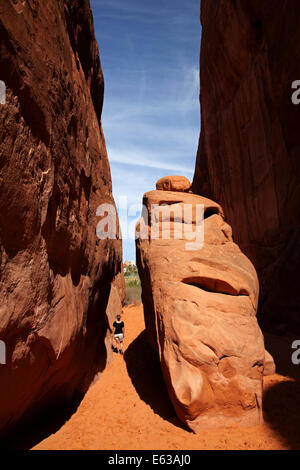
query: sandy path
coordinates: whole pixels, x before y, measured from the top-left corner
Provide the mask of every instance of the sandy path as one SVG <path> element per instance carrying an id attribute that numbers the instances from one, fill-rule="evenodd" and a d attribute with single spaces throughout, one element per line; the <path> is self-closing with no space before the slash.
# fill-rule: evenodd
<path id="1" fill-rule="evenodd" d="M 300 391 L 299 382 L 289 377 L 277 375 L 265 379 L 264 394 L 265 423 L 260 426 L 248 428 L 233 427 L 204 432 L 197 436 L 182 428 L 174 413 L 163 384 L 159 368 L 143 335 L 144 325 L 142 306 L 126 308 L 124 317 L 126 330 L 125 353 L 124 357 L 115 355 L 113 362 L 109 365 L 99 380 L 91 387 L 74 415 L 56 432 L 38 444 L 34 449 L 107 449 L 112 450 L 131 449 L 273 449 L 300 448 L 300 438 L 298 434 L 298 426 L 300 415 L 299 395 Z"/>

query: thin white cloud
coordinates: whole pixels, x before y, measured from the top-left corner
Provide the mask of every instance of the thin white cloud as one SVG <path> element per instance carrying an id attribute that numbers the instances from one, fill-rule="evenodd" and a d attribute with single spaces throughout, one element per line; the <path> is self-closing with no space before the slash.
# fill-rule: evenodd
<path id="1" fill-rule="evenodd" d="M 138 17 L 141 22 L 151 24 L 168 23 L 174 25 L 184 25 L 188 21 L 194 20 L 199 22 L 200 14 L 200 4 L 199 0 L 185 0 L 185 9 L 183 13 L 182 8 L 173 0 L 172 1 L 172 9 L 170 9 L 170 2 L 160 2 L 159 5 L 155 5 L 155 7 L 148 2 L 137 1 L 105 0 L 93 0 L 91 2 L 96 14 L 101 12 L 101 16 L 110 18 L 126 20 Z"/>
<path id="2" fill-rule="evenodd" d="M 111 109 L 118 109 L 118 111 L 110 112 L 110 114 L 106 113 L 105 103 L 103 114 L 105 117 L 104 121 L 107 126 L 116 122 L 127 121 L 136 118 L 159 115 L 160 119 L 164 115 L 168 115 L 172 112 L 183 113 L 187 113 L 195 110 L 199 111 L 199 104 L 197 99 L 199 91 L 199 85 L 195 86 L 193 82 L 191 85 L 194 89 L 189 91 L 181 100 L 176 101 L 168 100 L 161 102 L 158 105 L 146 103 L 139 105 L 135 103 L 129 103 L 125 102 L 123 106 L 117 103 L 110 103 Z M 198 83 L 200 78 L 198 76 L 199 72 L 197 71 Z"/>
<path id="3" fill-rule="evenodd" d="M 160 155 L 159 154 L 155 160 L 150 153 L 146 153 L 142 150 L 138 149 L 133 149 L 130 151 L 118 150 L 110 147 L 108 148 L 109 160 L 110 162 L 133 166 L 161 169 L 167 170 L 175 172 L 186 173 L 190 175 L 193 173 L 194 168 L 174 163 L 174 158 L 172 161 L 168 160 L 165 156 Z"/>
<path id="4" fill-rule="evenodd" d="M 182 155 L 182 153 L 193 154 L 189 157 L 194 159 L 198 141 L 199 128 L 195 126 L 186 126 L 180 127 L 163 125 L 152 123 L 130 121 L 124 120 L 125 121 L 105 124 L 103 126 L 108 146 L 115 148 L 117 142 L 121 142 L 122 148 L 131 147 L 151 147 L 156 153 L 158 148 L 163 149 L 163 158 L 166 159 L 176 157 L 176 154 Z M 139 145 L 132 145 L 137 141 Z"/>

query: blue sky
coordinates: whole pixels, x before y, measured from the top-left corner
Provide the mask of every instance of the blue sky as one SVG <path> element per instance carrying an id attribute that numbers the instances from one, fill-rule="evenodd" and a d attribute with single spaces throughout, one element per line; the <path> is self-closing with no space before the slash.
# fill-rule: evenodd
<path id="1" fill-rule="evenodd" d="M 200 21 L 200 0 L 91 0 L 94 18 L 96 36 L 98 41 L 105 82 L 105 89 L 102 122 L 111 168 L 114 196 L 118 207 L 121 197 L 127 196 L 131 214 L 127 222 L 132 226 L 139 215 L 143 194 L 155 188 L 155 181 L 164 175 L 181 174 L 192 180 L 200 127 L 199 87 Z M 123 244 L 124 259 L 135 260 L 135 245 L 132 239 L 124 239 Z M 119 207 L 119 214 L 124 235 L 126 229 L 126 211 Z"/>

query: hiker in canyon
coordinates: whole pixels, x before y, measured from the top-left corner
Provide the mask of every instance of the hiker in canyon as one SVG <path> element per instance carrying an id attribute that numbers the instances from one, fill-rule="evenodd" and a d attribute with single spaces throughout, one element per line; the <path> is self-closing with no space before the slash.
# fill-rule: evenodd
<path id="1" fill-rule="evenodd" d="M 113 332 L 113 337 L 115 342 L 114 347 L 115 351 L 119 354 L 123 354 L 123 350 L 124 330 L 124 323 L 121 319 L 121 315 L 118 314 L 116 318 L 117 318 L 115 322 L 113 324 L 114 331 Z"/>

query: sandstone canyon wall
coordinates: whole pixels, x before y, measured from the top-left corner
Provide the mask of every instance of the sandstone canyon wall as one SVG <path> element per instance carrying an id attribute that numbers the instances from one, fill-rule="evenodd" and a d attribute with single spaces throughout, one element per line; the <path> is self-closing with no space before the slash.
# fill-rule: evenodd
<path id="1" fill-rule="evenodd" d="M 225 222 L 223 211 L 220 205 L 208 199 L 191 193 L 185 177 L 168 177 L 158 181 L 156 190 L 144 194 L 144 213 L 137 226 L 137 263 L 141 280 L 146 329 L 151 344 L 158 352 L 165 383 L 178 417 L 195 433 L 207 428 L 234 424 L 255 425 L 262 420 L 262 382 L 265 363 L 264 341 L 256 317 L 259 288 L 256 272 L 252 264 L 233 241 L 231 227 Z M 197 244 L 190 239 L 193 233 L 203 230 L 204 239 Z M 197 219 L 197 206 L 204 206 L 204 220 Z"/>
<path id="2" fill-rule="evenodd" d="M 193 187 L 194 192 L 218 201 L 223 207 L 233 229 L 234 239 L 254 264 L 258 271 L 261 287 L 260 318 L 265 326 L 274 330 L 300 332 L 300 269 L 300 190 L 299 139 L 300 107 L 292 104 L 292 82 L 300 79 L 300 50 L 298 46 L 300 35 L 299 19 L 300 13 L 300 3 L 296 0 L 283 1 L 279 0 L 201 0 L 202 38 L 200 68 L 201 131 Z"/>
<path id="3" fill-rule="evenodd" d="M 105 344 L 111 314 L 120 308 L 124 285 L 121 272 L 121 239 L 99 241 L 95 232 L 97 223 L 96 210 L 101 203 L 113 203 L 110 171 L 101 123 L 104 84 L 89 0 L 49 0 L 45 2 L 34 0 L 0 0 L 0 79 L 6 84 L 6 104 L 0 104 L 0 337 L 6 344 L 6 365 L 0 365 L 0 431 L 3 436 L 18 424 L 47 406 L 71 399 L 78 392 L 85 392 L 96 373 L 103 370 L 108 359 L 108 353 Z"/>

